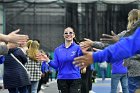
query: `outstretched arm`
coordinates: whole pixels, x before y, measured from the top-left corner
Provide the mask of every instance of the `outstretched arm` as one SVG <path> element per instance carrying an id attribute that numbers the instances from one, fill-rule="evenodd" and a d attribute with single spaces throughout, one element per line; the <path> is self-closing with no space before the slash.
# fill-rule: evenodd
<path id="1" fill-rule="evenodd" d="M 137 28 L 137 29 L 134 34 L 128 37 L 122 39 L 118 42 L 113 45 L 109 46 L 106 48 L 104 50 L 93 53 L 94 52 L 87 52 L 83 53 L 86 55 L 79 57 L 75 58 L 74 64 L 76 64 L 76 65 L 81 67 L 82 69 L 85 66 L 86 66 L 93 63 L 94 62 L 101 62 L 105 61 L 110 62 L 114 62 L 130 57 L 136 54 L 139 54 L 140 52 L 140 42 L 139 44 L 140 38 L 140 28 Z M 84 66 L 83 65 L 84 62 Z"/>
<path id="2" fill-rule="evenodd" d="M 27 35 L 17 34 L 20 30 L 21 29 L 17 29 L 17 30 L 10 33 L 8 35 L 0 34 L 0 41 L 9 42 L 16 43 L 20 43 L 21 44 L 26 42 L 28 38 L 28 36 Z"/>
<path id="3" fill-rule="evenodd" d="M 117 43 L 106 48 L 102 51 L 95 52 L 93 55 L 94 61 L 94 62 L 99 61 L 99 62 L 103 61 L 112 62 L 118 61 L 132 56 L 136 54 L 140 53 L 140 42 L 139 44 L 140 38 L 140 28 L 138 28 L 135 33 L 131 36 L 126 38 L 124 38 Z"/>
<path id="4" fill-rule="evenodd" d="M 59 68 L 58 67 L 58 63 L 57 56 L 56 52 L 54 52 L 54 59 L 52 60 L 49 59 L 47 55 L 40 53 L 36 55 L 37 60 L 42 61 L 47 61 L 48 64 L 55 69 Z"/>

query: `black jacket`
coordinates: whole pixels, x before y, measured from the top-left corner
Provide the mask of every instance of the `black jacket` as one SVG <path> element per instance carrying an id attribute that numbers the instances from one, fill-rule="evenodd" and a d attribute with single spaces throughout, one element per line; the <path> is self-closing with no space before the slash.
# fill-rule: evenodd
<path id="1" fill-rule="evenodd" d="M 10 54 L 11 53 L 21 62 L 23 63 L 21 64 L 25 64 L 27 61 L 26 55 L 24 54 L 20 48 L 12 48 L 14 49 L 9 49 L 8 53 L 5 57 L 4 68 L 4 78 L 3 76 L 4 87 L 7 89 L 11 88 L 22 87 L 30 84 L 30 80 L 28 75 L 24 68 L 17 62 L 16 61 Z"/>

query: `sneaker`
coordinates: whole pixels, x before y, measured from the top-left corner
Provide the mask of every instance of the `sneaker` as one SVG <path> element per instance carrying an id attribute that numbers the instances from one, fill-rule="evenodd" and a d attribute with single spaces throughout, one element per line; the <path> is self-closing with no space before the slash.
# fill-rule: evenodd
<path id="1" fill-rule="evenodd" d="M 38 93 L 44 93 L 41 89 Z"/>
<path id="2" fill-rule="evenodd" d="M 91 90 L 90 89 L 89 93 L 97 93 L 95 92 Z"/>
<path id="3" fill-rule="evenodd" d="M 46 88 L 43 84 L 41 87 L 41 89 L 45 89 Z"/>

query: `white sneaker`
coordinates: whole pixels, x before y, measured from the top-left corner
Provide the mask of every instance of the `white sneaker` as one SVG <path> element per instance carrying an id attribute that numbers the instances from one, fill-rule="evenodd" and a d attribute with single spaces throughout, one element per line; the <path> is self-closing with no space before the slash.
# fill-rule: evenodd
<path id="1" fill-rule="evenodd" d="M 89 93 L 97 93 L 95 92 L 91 90 L 90 89 Z"/>
<path id="2" fill-rule="evenodd" d="M 41 89 L 38 93 L 44 93 Z"/>
<path id="3" fill-rule="evenodd" d="M 46 88 L 43 84 L 41 87 L 41 89 L 45 89 Z"/>

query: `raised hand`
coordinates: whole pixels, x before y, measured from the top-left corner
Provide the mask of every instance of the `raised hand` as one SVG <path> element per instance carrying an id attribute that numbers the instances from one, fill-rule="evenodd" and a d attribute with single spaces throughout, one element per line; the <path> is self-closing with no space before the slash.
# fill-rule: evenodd
<path id="1" fill-rule="evenodd" d="M 89 39 L 85 38 L 83 39 L 86 41 L 82 41 L 86 44 L 84 45 L 91 46 L 94 44 L 94 43 L 95 42 Z"/>
<path id="2" fill-rule="evenodd" d="M 103 38 L 100 38 L 100 41 L 106 42 L 117 43 L 115 42 L 119 41 L 119 37 L 112 31 L 111 30 L 111 35 L 106 34 L 102 34 Z"/>
<path id="3" fill-rule="evenodd" d="M 36 56 L 37 60 L 42 61 L 49 61 L 50 60 L 47 55 L 46 55 L 42 53 L 38 53 Z"/>
<path id="4" fill-rule="evenodd" d="M 28 35 L 17 34 L 20 30 L 21 29 L 17 29 L 17 30 L 10 33 L 6 36 L 6 41 L 9 42 L 21 44 L 23 44 L 29 39 Z"/>
<path id="5" fill-rule="evenodd" d="M 89 46 L 89 45 L 84 42 L 86 41 L 83 41 L 79 43 L 80 46 L 83 52 L 88 50 L 91 46 Z"/>
<path id="6" fill-rule="evenodd" d="M 73 64 L 74 64 L 82 69 L 93 63 L 93 57 L 92 56 L 93 52 L 89 52 L 85 51 L 82 53 L 85 55 L 78 57 L 77 56 L 74 60 Z"/>
<path id="7" fill-rule="evenodd" d="M 86 72 L 86 67 L 82 69 L 81 68 L 81 73 L 85 74 Z"/>

